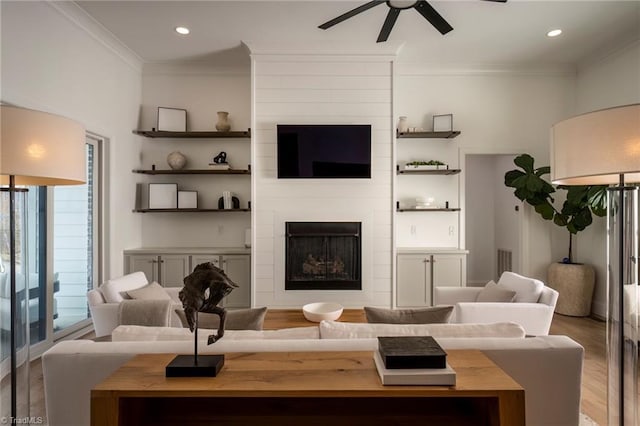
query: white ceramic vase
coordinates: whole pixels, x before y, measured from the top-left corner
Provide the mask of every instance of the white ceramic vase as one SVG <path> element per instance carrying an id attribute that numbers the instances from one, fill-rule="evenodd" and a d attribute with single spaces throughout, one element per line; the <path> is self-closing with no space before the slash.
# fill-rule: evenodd
<path id="1" fill-rule="evenodd" d="M 186 164 L 187 160 L 185 156 L 180 152 L 179 151 L 175 151 L 170 153 L 167 157 L 167 162 L 171 169 L 175 170 L 179 170 L 183 168 Z"/>
<path id="2" fill-rule="evenodd" d="M 397 127 L 397 131 L 400 133 L 404 133 L 408 131 L 408 124 L 407 117 L 405 116 L 400 116 L 398 122 Z"/>

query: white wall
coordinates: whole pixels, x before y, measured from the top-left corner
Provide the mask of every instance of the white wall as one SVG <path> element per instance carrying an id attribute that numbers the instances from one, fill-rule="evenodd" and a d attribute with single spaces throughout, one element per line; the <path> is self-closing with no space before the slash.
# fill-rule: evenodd
<path id="1" fill-rule="evenodd" d="M 640 102 L 640 39 L 604 57 L 595 59 L 578 69 L 575 115 L 614 106 L 625 105 Z M 577 261 L 592 264 L 596 270 L 596 286 L 594 292 L 593 313 L 604 318 L 606 313 L 606 220 L 602 218 L 594 218 L 594 224 L 578 235 L 574 242 L 574 248 Z"/>
<path id="2" fill-rule="evenodd" d="M 108 262 L 105 266 L 105 276 L 122 275 L 122 249 L 140 244 L 140 218 L 131 213 L 135 192 L 135 179 L 130 171 L 138 162 L 139 143 L 130 131 L 136 127 L 141 89 L 140 62 L 99 29 L 73 4 L 41 2 L 2 2 L 2 77 L 2 100 L 20 106 L 47 111 L 69 117 L 83 124 L 87 130 L 108 138 L 107 151 L 110 159 L 109 180 L 109 205 L 105 220 L 108 225 Z"/>
<path id="3" fill-rule="evenodd" d="M 251 111 L 250 78 L 249 69 L 218 69 L 208 64 L 176 65 L 148 64 L 144 66 L 139 128 L 148 130 L 157 127 L 157 107 L 164 107 L 187 109 L 187 129 L 194 131 L 214 131 L 217 120 L 217 111 L 228 111 L 232 130 L 247 130 L 250 126 Z M 144 213 L 141 219 L 142 247 L 243 247 L 245 229 L 250 227 L 251 213 Z M 246 169 L 251 161 L 251 139 L 153 139 L 140 137 L 141 146 L 136 167 L 150 169 L 153 164 L 158 169 L 168 169 L 166 156 L 173 151 L 181 151 L 187 158 L 186 168 L 206 169 L 210 161 L 221 151 L 226 151 L 228 161 L 233 168 Z M 217 208 L 217 202 L 223 191 L 228 190 L 238 197 L 243 209 L 251 199 L 251 177 L 247 175 L 226 175 L 204 176 L 195 175 L 159 176 L 136 175 L 146 204 L 147 183 L 178 183 L 179 190 L 198 190 L 198 207 L 203 208 Z"/>
<path id="4" fill-rule="evenodd" d="M 522 273 L 523 263 L 523 226 L 525 215 L 535 213 L 530 207 L 525 208 L 522 202 L 514 196 L 513 189 L 504 185 L 504 176 L 507 171 L 515 169 L 516 167 L 512 160 L 516 157 L 512 155 L 499 155 L 494 157 L 494 173 L 493 180 L 496 191 L 494 195 L 494 200 L 497 207 L 494 213 L 496 236 L 496 249 L 500 249 L 507 250 L 512 252 L 512 271 L 518 273 Z M 537 221 L 540 226 L 551 226 L 549 222 L 541 222 Z"/>
<path id="5" fill-rule="evenodd" d="M 575 84 L 573 72 L 565 70 L 522 70 L 497 69 L 489 71 L 466 69 L 441 69 L 425 66 L 398 64 L 397 86 L 395 113 L 408 116 L 409 127 L 421 127 L 427 130 L 432 128 L 431 120 L 434 114 L 453 113 L 454 128 L 462 133 L 453 140 L 460 153 L 488 154 L 511 153 L 529 153 L 535 158 L 537 166 L 549 164 L 549 130 L 552 124 L 567 116 L 574 110 Z M 546 280 L 546 269 L 552 260 L 549 225 L 535 214 L 530 215 L 526 205 L 522 215 L 530 216 L 524 234 L 528 242 L 522 255 L 523 274 Z M 446 229 L 453 225 L 456 238 L 453 242 L 464 248 L 465 230 L 461 222 L 462 214 L 448 213 L 444 220 L 428 213 L 418 217 L 414 212 L 411 218 L 412 224 L 425 229 Z M 462 174 L 454 188 L 450 198 L 457 200 L 463 212 L 482 207 L 474 205 L 466 205 L 463 190 Z M 415 145 L 416 155 L 429 158 L 445 142 L 426 140 L 420 145 Z M 431 185 L 429 180 L 415 181 L 414 188 L 405 189 L 417 194 L 439 190 Z M 410 238 L 410 224 L 398 215 L 397 239 Z M 461 163 L 459 159 L 452 161 L 455 166 Z"/>
<path id="6" fill-rule="evenodd" d="M 254 197 L 256 198 L 254 247 L 253 252 L 255 270 L 255 304 L 281 307 L 296 306 L 315 301 L 337 301 L 348 307 L 368 305 L 391 306 L 391 265 L 392 251 L 391 228 L 392 207 L 391 194 L 392 172 L 392 67 L 390 58 L 369 58 L 357 54 L 340 57 L 322 54 L 281 56 L 282 55 L 253 55 L 255 126 L 254 146 L 255 182 Z M 349 221 L 362 222 L 362 291 L 284 291 L 284 225 L 285 221 Z M 276 179 L 276 126 L 280 124 L 372 124 L 372 179 L 314 179 L 308 180 Z"/>
<path id="7" fill-rule="evenodd" d="M 486 283 L 490 280 L 495 279 L 496 251 L 496 206 L 495 195 L 496 191 L 494 179 L 495 173 L 495 160 L 493 156 L 487 155 L 468 155 L 465 164 L 465 195 L 467 207 L 463 213 L 466 229 L 465 236 L 466 248 L 469 252 L 467 259 L 467 285 L 480 284 Z"/>
<path id="8" fill-rule="evenodd" d="M 513 162 L 514 155 L 472 154 L 466 156 L 465 169 L 465 185 L 464 190 L 466 202 L 465 217 L 465 225 L 466 247 L 469 252 L 467 264 L 467 285 L 484 285 L 490 280 L 497 280 L 497 249 L 506 250 L 512 252 L 512 270 L 517 273 L 521 273 L 521 225 L 524 213 L 522 203 L 513 194 L 513 190 L 504 185 L 504 176 L 506 172 L 516 168 Z"/>

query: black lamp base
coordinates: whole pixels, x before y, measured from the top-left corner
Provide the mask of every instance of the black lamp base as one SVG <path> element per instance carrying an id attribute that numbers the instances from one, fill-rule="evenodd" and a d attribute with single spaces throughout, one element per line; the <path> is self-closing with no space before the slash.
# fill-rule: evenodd
<path id="1" fill-rule="evenodd" d="M 194 362 L 194 355 L 178 355 L 166 366 L 165 373 L 165 377 L 216 377 L 224 365 L 224 355 L 200 355 L 197 359 L 198 361 L 197 366 Z"/>

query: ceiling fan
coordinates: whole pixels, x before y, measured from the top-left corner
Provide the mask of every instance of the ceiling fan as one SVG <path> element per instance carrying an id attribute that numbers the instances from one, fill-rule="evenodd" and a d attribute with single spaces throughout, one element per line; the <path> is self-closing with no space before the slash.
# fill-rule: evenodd
<path id="1" fill-rule="evenodd" d="M 323 29 L 327 29 L 341 22 L 367 10 L 384 3 L 389 7 L 389 11 L 379 34 L 377 42 L 383 42 L 387 40 L 401 10 L 413 8 L 417 11 L 427 20 L 443 35 L 453 30 L 453 27 L 425 0 L 412 1 L 410 0 L 389 0 L 385 1 L 379 0 L 374 0 L 366 3 L 320 25 L 319 28 Z M 484 0 L 487 1 L 500 2 L 504 3 L 508 0 Z"/>

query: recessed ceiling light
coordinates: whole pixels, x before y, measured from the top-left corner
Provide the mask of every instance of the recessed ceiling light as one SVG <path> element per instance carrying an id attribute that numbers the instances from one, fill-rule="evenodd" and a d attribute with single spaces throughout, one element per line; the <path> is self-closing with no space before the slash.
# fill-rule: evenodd
<path id="1" fill-rule="evenodd" d="M 562 30 L 560 29 L 556 29 L 549 31 L 547 34 L 548 37 L 555 37 L 560 35 L 561 33 L 562 35 Z"/>
<path id="2" fill-rule="evenodd" d="M 176 32 L 182 35 L 186 35 L 190 33 L 190 31 L 188 28 L 180 26 L 179 26 L 175 28 L 175 30 Z"/>

